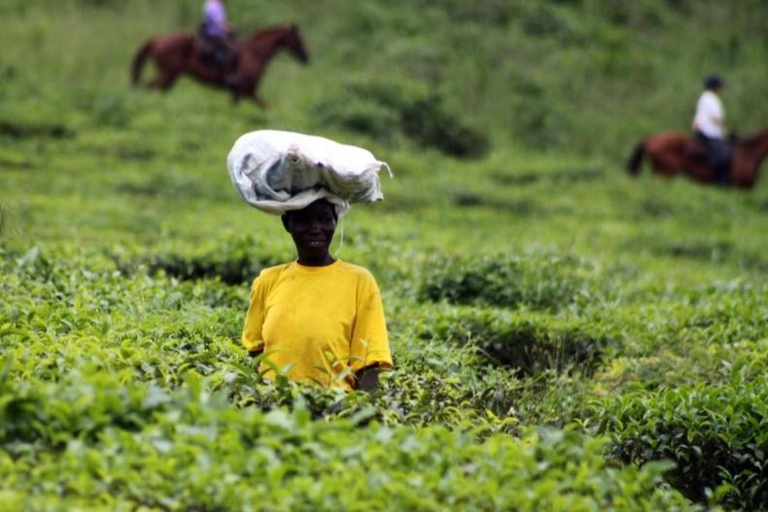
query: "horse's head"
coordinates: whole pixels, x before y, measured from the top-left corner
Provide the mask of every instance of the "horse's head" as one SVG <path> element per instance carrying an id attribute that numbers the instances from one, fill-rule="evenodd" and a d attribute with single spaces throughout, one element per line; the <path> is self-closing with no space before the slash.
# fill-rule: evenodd
<path id="1" fill-rule="evenodd" d="M 309 56 L 304 44 L 298 28 L 295 24 L 274 27 L 263 30 L 255 34 L 248 39 L 243 41 L 241 45 L 245 50 L 255 55 L 259 55 L 263 58 L 268 60 L 278 51 L 282 49 L 287 49 L 299 62 L 306 63 L 309 61 Z"/>
<path id="2" fill-rule="evenodd" d="M 303 42 L 299 29 L 295 24 L 291 24 L 286 35 L 285 44 L 286 47 L 296 59 L 305 64 L 309 62 L 309 55 Z"/>

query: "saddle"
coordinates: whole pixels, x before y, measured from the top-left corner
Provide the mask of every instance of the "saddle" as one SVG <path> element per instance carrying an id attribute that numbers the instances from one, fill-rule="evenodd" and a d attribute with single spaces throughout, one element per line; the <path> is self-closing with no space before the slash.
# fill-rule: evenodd
<path id="1" fill-rule="evenodd" d="M 200 62 L 206 65 L 221 69 L 226 72 L 234 72 L 237 68 L 239 57 L 239 51 L 228 41 L 221 39 L 209 37 L 205 34 L 202 24 L 195 38 L 195 52 Z"/>
<path id="2" fill-rule="evenodd" d="M 731 142 L 707 139 L 697 134 L 688 140 L 686 147 L 687 158 L 692 162 L 704 165 L 710 168 L 713 174 L 713 179 L 716 183 L 724 185 L 728 184 L 730 180 L 730 170 L 733 153 L 733 147 Z"/>
<path id="3" fill-rule="evenodd" d="M 199 36 L 195 38 L 194 48 L 196 54 L 201 63 L 216 67 L 216 60 L 214 47 L 207 38 Z"/>
<path id="4" fill-rule="evenodd" d="M 686 153 L 688 158 L 692 161 L 704 164 L 708 164 L 710 160 L 709 149 L 703 141 L 694 135 L 688 141 L 686 145 Z"/>

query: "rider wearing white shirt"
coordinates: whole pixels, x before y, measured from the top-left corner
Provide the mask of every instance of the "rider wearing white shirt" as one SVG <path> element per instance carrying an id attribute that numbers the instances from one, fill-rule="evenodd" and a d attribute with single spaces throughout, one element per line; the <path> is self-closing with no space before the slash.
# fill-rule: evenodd
<path id="1" fill-rule="evenodd" d="M 723 139 L 725 134 L 723 123 L 724 119 L 724 113 L 722 103 L 717 94 L 711 90 L 706 90 L 698 100 L 696 114 L 694 121 L 694 128 L 710 138 Z"/>
<path id="2" fill-rule="evenodd" d="M 724 86 L 723 80 L 717 75 L 710 75 L 704 81 L 705 90 L 699 98 L 693 124 L 693 128 L 697 137 L 707 147 L 716 182 L 723 184 L 728 182 L 731 151 L 730 145 L 725 141 L 726 129 L 724 109 L 719 94 Z"/>

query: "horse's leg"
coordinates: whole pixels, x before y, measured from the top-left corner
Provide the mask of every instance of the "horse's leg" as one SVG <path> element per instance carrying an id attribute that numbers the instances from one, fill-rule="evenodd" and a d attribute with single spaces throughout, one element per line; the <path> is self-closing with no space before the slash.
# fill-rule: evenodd
<path id="1" fill-rule="evenodd" d="M 243 96 L 246 96 L 257 104 L 261 109 L 266 110 L 267 106 L 266 102 L 259 96 L 256 90 L 257 81 L 251 80 L 247 82 L 242 84 L 241 92 Z"/>
<path id="2" fill-rule="evenodd" d="M 249 96 L 262 110 L 266 110 L 267 106 L 266 102 L 260 97 L 256 90 L 256 84 L 254 83 L 251 87 Z"/>
<path id="3" fill-rule="evenodd" d="M 149 87 L 156 88 L 160 89 L 164 91 L 168 91 L 174 84 L 179 75 L 178 73 L 172 71 L 166 70 L 162 70 L 158 76 L 148 84 Z"/>
<path id="4" fill-rule="evenodd" d="M 651 159 L 652 166 L 654 173 L 659 174 L 667 178 L 673 176 L 676 172 L 677 167 L 675 162 L 670 158 L 663 158 L 659 156 L 652 156 Z"/>
<path id="5" fill-rule="evenodd" d="M 266 110 L 267 106 L 266 102 L 259 96 L 254 94 L 255 95 L 251 96 L 252 99 L 261 109 Z"/>

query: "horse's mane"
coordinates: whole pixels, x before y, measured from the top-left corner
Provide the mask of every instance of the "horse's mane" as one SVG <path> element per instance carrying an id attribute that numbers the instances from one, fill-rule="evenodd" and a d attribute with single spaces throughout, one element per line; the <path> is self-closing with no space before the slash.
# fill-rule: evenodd
<path id="1" fill-rule="evenodd" d="M 762 143 L 768 136 L 768 127 L 758 132 L 742 139 L 741 143 L 745 146 L 753 146 Z"/>
<path id="2" fill-rule="evenodd" d="M 260 41 L 272 38 L 283 34 L 293 29 L 293 25 L 281 25 L 267 28 L 259 31 L 255 33 L 250 37 L 248 39 L 253 42 Z"/>

